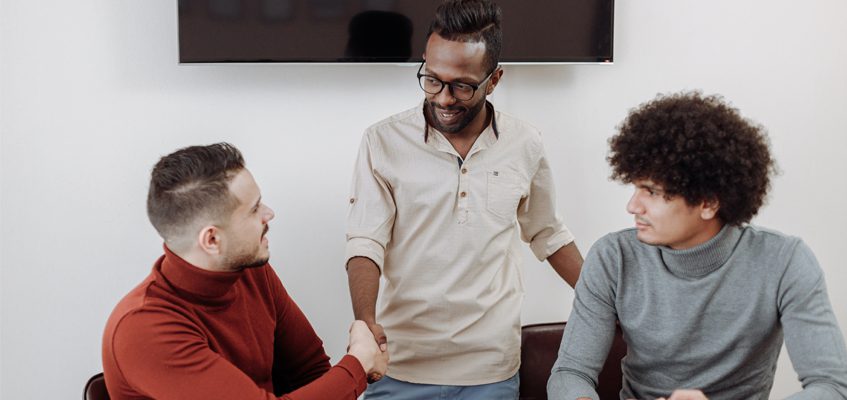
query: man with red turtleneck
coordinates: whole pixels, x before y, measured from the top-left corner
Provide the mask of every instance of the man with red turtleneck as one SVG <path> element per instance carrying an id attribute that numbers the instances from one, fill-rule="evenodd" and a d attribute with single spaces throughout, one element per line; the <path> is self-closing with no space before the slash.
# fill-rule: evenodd
<path id="1" fill-rule="evenodd" d="M 363 322 L 357 320 L 351 327 L 348 353 L 332 368 L 321 341 L 302 312 L 289 296 L 268 261 L 267 223 L 274 217 L 273 211 L 262 203 L 259 189 L 237 149 L 229 144 L 187 147 L 162 158 L 153 169 L 148 198 L 148 217 L 164 240 L 164 255 L 155 262 L 151 274 L 116 306 L 106 326 L 103 344 L 104 375 L 111 399 L 356 399 L 366 387 L 366 375 L 377 380 L 386 370 L 387 356 L 379 350 L 372 334 Z"/>

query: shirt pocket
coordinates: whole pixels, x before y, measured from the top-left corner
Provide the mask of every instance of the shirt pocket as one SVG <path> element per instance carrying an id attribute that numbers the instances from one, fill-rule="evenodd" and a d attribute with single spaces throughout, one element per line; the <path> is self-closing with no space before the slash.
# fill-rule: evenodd
<path id="1" fill-rule="evenodd" d="M 486 208 L 489 212 L 499 217 L 509 219 L 513 219 L 516 214 L 517 207 L 521 197 L 519 183 L 516 176 L 500 171 L 488 171 L 487 176 Z"/>

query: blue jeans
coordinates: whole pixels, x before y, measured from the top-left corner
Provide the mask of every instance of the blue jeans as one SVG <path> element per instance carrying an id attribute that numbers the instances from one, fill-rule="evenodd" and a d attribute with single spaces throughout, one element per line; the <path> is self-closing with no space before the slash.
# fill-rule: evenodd
<path id="1" fill-rule="evenodd" d="M 519 396 L 519 377 L 517 373 L 514 376 L 504 381 L 487 384 L 468 386 L 439 385 L 410 383 L 394 379 L 386 376 L 379 381 L 369 386 L 364 395 L 364 400 L 451 400 L 455 399 L 468 400 L 517 400 Z"/>

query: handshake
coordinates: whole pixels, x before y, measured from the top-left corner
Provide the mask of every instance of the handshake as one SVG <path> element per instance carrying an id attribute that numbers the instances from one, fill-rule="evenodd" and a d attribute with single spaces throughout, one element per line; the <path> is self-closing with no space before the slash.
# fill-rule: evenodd
<path id="1" fill-rule="evenodd" d="M 347 353 L 358 360 L 367 374 L 368 383 L 372 383 L 378 381 L 385 375 L 389 358 L 384 334 L 377 339 L 366 323 L 360 320 L 355 320 L 351 326 Z"/>

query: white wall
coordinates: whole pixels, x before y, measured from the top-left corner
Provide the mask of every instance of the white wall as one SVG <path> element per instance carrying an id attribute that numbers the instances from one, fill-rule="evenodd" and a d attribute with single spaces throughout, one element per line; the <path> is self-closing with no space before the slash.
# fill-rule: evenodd
<path id="1" fill-rule="evenodd" d="M 414 80 L 414 66 L 177 66 L 176 4 L 171 0 L 117 1 L 0 0 L 0 222 L 0 336 L 2 353 L 0 395 L 3 399 L 74 398 L 87 378 L 100 369 L 100 341 L 103 325 L 114 304 L 147 274 L 162 245 L 146 219 L 144 203 L 149 170 L 158 157 L 182 146 L 227 140 L 240 147 L 277 217 L 270 230 L 272 261 L 287 286 L 315 326 L 335 361 L 344 352 L 346 329 L 352 317 L 343 267 L 344 220 L 350 172 L 362 130 L 372 122 L 416 104 L 422 96 Z M 775 180 L 771 200 L 754 222 L 803 237 L 815 251 L 826 273 L 833 305 L 843 331 L 847 325 L 847 274 L 840 251 L 847 219 L 842 209 L 847 202 L 847 160 L 841 155 L 847 146 L 847 24 L 847 3 L 840 0 L 728 0 L 698 1 L 617 1 L 614 66 L 509 66 L 492 100 L 499 107 L 542 128 L 558 186 L 560 207 L 584 252 L 603 233 L 632 225 L 624 209 L 630 190 L 607 180 L 606 141 L 629 109 L 661 92 L 700 88 L 709 93 L 722 93 L 750 117 L 768 127 L 782 174 Z M 524 323 L 567 319 L 573 295 L 546 265 L 534 261 L 527 250 Z M 773 397 L 782 397 L 799 387 L 786 356 L 780 362 Z"/>

